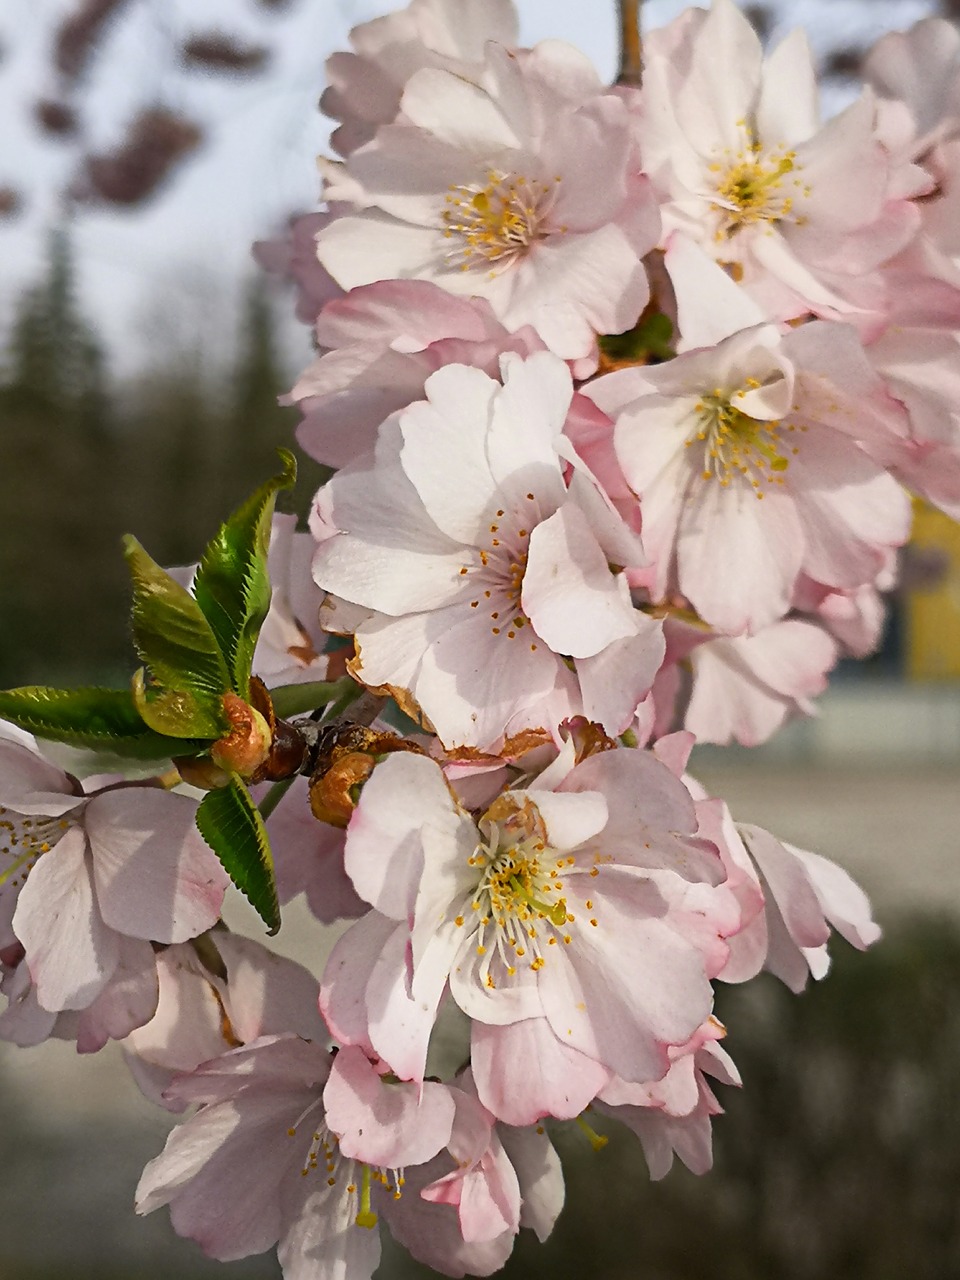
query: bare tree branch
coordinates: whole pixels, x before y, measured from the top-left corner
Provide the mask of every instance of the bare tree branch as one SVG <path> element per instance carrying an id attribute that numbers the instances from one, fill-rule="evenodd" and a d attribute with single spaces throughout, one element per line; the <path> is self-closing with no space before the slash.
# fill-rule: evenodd
<path id="1" fill-rule="evenodd" d="M 620 20 L 620 65 L 616 84 L 640 87 L 642 79 L 642 43 L 640 31 L 640 7 L 643 0 L 618 0 Z"/>

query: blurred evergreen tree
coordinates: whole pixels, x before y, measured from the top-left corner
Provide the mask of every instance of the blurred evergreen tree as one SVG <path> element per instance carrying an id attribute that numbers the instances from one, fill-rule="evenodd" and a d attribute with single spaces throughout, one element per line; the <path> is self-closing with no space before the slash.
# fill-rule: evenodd
<path id="1" fill-rule="evenodd" d="M 258 274 L 250 279 L 243 292 L 234 361 L 227 383 L 226 410 L 220 453 L 223 460 L 222 487 L 218 495 L 223 512 L 232 509 L 257 484 L 277 469 L 277 446 L 294 447 L 294 431 L 298 418 L 297 411 L 279 404 L 279 396 L 290 388 L 290 379 L 279 356 L 273 292 L 267 279 Z M 299 479 L 295 492 L 281 495 L 280 508 L 303 514 L 324 476 L 324 468 L 298 454 Z"/>
<path id="2" fill-rule="evenodd" d="M 126 586 L 114 547 L 117 508 L 116 443 L 111 423 L 110 395 L 102 347 L 76 302 L 72 248 L 68 228 L 62 225 L 51 234 L 44 278 L 21 298 L 14 319 L 0 389 L 0 462 L 6 490 L 3 537 L 0 541 L 0 676 L 6 684 L 65 678 L 88 666 L 87 653 L 94 653 L 104 669 L 117 662 L 125 650 L 124 632 L 108 626 L 107 616 Z"/>

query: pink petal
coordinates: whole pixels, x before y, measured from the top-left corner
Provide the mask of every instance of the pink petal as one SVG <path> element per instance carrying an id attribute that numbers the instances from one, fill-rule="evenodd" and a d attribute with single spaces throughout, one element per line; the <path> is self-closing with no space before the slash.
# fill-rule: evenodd
<path id="1" fill-rule="evenodd" d="M 76 1049 L 80 1053 L 98 1052 L 110 1039 L 121 1040 L 153 1018 L 158 1003 L 159 989 L 156 958 L 149 944 L 138 940 L 119 937 L 119 962 L 104 990 L 91 1005 L 79 1014 Z"/>
<path id="2" fill-rule="evenodd" d="M 41 758 L 25 746 L 0 736 L 0 805 L 25 815 L 39 815 L 55 817 L 68 812 L 83 803 L 82 796 L 77 795 L 71 780 L 64 772 Z"/>
<path id="3" fill-rule="evenodd" d="M 635 614 L 624 579 L 613 575 L 582 511 L 570 501 L 532 530 L 529 541 L 529 558 L 523 579 L 522 605 L 537 632 L 554 652 L 581 658 L 593 656 L 612 643 L 636 634 Z"/>
<path id="4" fill-rule="evenodd" d="M 103 922 L 95 900 L 85 836 L 80 828 L 72 828 L 64 835 L 52 852 L 40 858 L 21 890 L 14 919 L 14 929 L 26 952 L 26 960 L 42 1006 L 53 1011 L 86 1008 L 101 993 L 119 961 L 119 936 Z"/>
<path id="5" fill-rule="evenodd" d="M 105 922 L 124 934 L 163 943 L 183 942 L 211 927 L 218 920 L 229 877 L 195 828 L 196 803 L 189 798 L 153 788 L 139 787 L 101 793 L 90 801 L 85 816 L 99 905 Z"/>
<path id="6" fill-rule="evenodd" d="M 425 1163 L 445 1147 L 450 1137 L 456 1106 L 449 1090 L 442 1085 L 427 1082 L 421 1086 L 385 1083 L 361 1049 L 346 1047 L 335 1058 L 323 1095 L 327 1121 L 332 1131 L 338 1135 L 342 1154 L 375 1166 L 394 1168 Z"/>
<path id="7" fill-rule="evenodd" d="M 598 1062 L 559 1040 L 544 1017 L 525 1019 L 507 1026 L 494 1027 L 474 1022 L 471 1042 L 471 1063 L 481 1102 L 497 1118 L 511 1125 L 531 1125 L 547 1114 L 562 1119 L 572 1119 L 584 1110 L 609 1080 L 610 1072 Z M 517 1071 L 517 1063 L 527 1063 L 525 1070 Z"/>

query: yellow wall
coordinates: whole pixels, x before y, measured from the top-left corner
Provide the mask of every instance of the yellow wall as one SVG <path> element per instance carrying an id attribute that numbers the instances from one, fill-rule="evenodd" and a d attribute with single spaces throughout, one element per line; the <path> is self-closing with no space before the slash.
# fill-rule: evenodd
<path id="1" fill-rule="evenodd" d="M 945 578 L 931 589 L 916 589 L 909 592 L 905 604 L 906 674 L 910 680 L 960 680 L 960 524 L 934 509 L 918 502 L 915 506 L 915 519 L 912 543 L 916 548 L 940 548 L 949 558 L 949 566 Z"/>

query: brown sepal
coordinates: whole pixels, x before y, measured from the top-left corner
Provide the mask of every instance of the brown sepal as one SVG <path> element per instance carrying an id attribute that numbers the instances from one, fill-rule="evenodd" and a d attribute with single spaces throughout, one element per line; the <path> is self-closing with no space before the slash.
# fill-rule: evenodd
<path id="1" fill-rule="evenodd" d="M 350 723 L 335 727 L 321 748 L 309 784 L 311 810 L 318 820 L 339 827 L 347 826 L 360 794 L 356 789 L 369 777 L 379 759 L 389 753 L 404 751 L 422 755 L 426 754 L 420 746 L 390 732 L 376 731 L 365 726 Z"/>
<path id="2" fill-rule="evenodd" d="M 595 754 L 617 748 L 617 742 L 606 734 L 601 725 L 588 720 L 583 716 L 575 716 L 561 722 L 560 731 L 565 740 L 573 740 L 577 763 Z"/>

